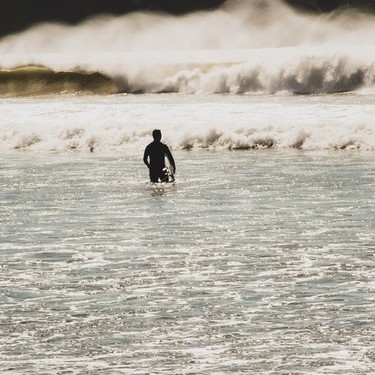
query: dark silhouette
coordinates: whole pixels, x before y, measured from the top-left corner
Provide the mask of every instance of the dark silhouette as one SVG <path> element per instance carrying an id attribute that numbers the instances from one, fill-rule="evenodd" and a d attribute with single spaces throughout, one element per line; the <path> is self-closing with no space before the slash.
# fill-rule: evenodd
<path id="1" fill-rule="evenodd" d="M 165 165 L 165 157 L 167 157 L 171 165 L 172 171 L 170 171 L 173 177 L 176 170 L 175 163 L 174 159 L 167 145 L 162 143 L 161 140 L 162 135 L 160 130 L 154 130 L 152 134 L 154 139 L 146 148 L 144 152 L 143 160 L 146 165 L 149 169 L 150 175 L 150 181 L 154 183 L 159 182 L 168 182 L 169 178 L 168 171 Z"/>

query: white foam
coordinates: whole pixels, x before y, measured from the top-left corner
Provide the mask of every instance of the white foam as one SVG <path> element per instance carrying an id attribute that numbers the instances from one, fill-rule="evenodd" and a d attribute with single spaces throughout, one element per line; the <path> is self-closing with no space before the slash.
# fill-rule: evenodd
<path id="1" fill-rule="evenodd" d="M 375 146 L 375 133 L 373 97 L 357 95 L 319 96 L 313 98 L 282 96 L 233 96 L 143 95 L 137 96 L 43 98 L 26 100 L 16 99 L 2 102 L 2 120 L 0 124 L 0 150 L 8 152 L 13 150 L 46 151 L 122 152 L 140 153 L 150 140 L 152 129 L 157 128 L 162 129 L 165 141 L 174 150 L 213 150 L 218 151 L 255 149 L 260 148 L 297 148 L 309 150 L 338 149 L 373 150 Z"/>

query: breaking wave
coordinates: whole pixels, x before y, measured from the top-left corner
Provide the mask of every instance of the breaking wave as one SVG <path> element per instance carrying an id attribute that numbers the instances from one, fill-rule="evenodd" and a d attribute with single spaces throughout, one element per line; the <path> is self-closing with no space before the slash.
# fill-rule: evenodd
<path id="1" fill-rule="evenodd" d="M 127 95 L 86 97 L 82 96 L 66 97 L 16 98 L 3 100 L 1 104 L 2 119 L 0 125 L 0 151 L 4 153 L 20 150 L 34 152 L 93 152 L 101 154 L 139 154 L 150 141 L 152 130 L 159 127 L 163 133 L 163 139 L 173 150 L 188 151 L 228 151 L 272 149 L 327 150 L 375 150 L 375 94 L 351 94 L 319 95 L 313 97 L 284 95 L 228 96 L 216 95 L 194 96 L 169 94 L 161 95 Z"/>
<path id="2" fill-rule="evenodd" d="M 117 93 L 118 89 L 111 79 L 100 73 L 96 72 L 92 73 L 84 72 L 60 71 L 57 72 L 41 66 L 26 66 L 7 70 L 0 70 L 0 96 L 7 97 L 27 96 L 59 94 L 62 93 L 67 94 L 78 93 L 101 94 L 110 94 Z"/>
<path id="3" fill-rule="evenodd" d="M 116 17 L 106 16 L 93 18 L 74 26 L 61 24 L 39 24 L 23 32 L 3 38 L 0 42 L 0 65 L 5 69 L 12 69 L 21 65 L 42 65 L 62 74 L 69 88 L 78 85 L 78 90 L 86 90 L 86 81 L 90 82 L 89 90 L 99 93 L 210 93 L 243 94 L 285 92 L 299 94 L 326 94 L 374 88 L 375 76 L 375 16 L 348 9 L 326 15 L 301 14 L 277 0 L 255 0 L 253 1 L 230 1 L 218 10 L 201 12 L 180 16 L 146 13 L 134 13 Z M 77 69 L 86 73 L 99 72 L 96 76 L 74 75 Z M 61 82 L 51 88 L 55 92 L 61 92 Z M 54 75 L 54 80 L 60 82 L 62 78 L 59 73 Z M 26 96 L 34 91 L 26 87 Z M 99 80 L 98 87 L 90 87 Z M 103 83 L 102 76 L 110 78 Z M 47 86 L 42 83 L 39 88 L 43 89 Z"/>
<path id="4" fill-rule="evenodd" d="M 272 66 L 268 63 L 259 61 L 259 56 L 254 56 L 253 62 L 229 63 L 199 63 L 184 65 L 178 63 L 164 64 L 155 63 L 152 68 L 148 66 L 138 67 L 137 74 L 131 74 L 132 68 L 122 74 L 105 69 L 101 72 L 90 72 L 91 68 L 86 66 L 86 71 L 56 71 L 49 68 L 30 66 L 4 70 L 0 70 L 0 96 L 24 96 L 58 94 L 83 93 L 107 95 L 121 93 L 131 93 L 135 94 L 150 93 L 218 94 L 237 94 L 274 93 L 285 92 L 295 94 L 326 94 L 348 92 L 366 88 L 373 88 L 375 80 L 375 64 L 359 65 L 347 58 L 339 57 L 317 57 L 313 58 L 301 57 L 287 63 L 277 66 Z M 278 55 L 279 50 L 268 51 L 269 59 Z M 293 56 L 293 50 L 288 51 Z"/>
<path id="5" fill-rule="evenodd" d="M 232 130 L 226 130 L 214 128 L 171 136 L 169 129 L 165 126 L 165 132 L 168 144 L 176 151 L 197 151 L 202 150 L 219 152 L 226 151 L 241 151 L 269 149 L 324 150 L 352 150 L 375 151 L 375 134 L 372 124 L 359 126 L 345 127 L 339 131 L 334 131 L 328 127 L 317 130 L 312 128 L 308 130 L 304 129 L 297 125 L 293 127 L 285 128 L 281 126 L 267 127 L 259 127 L 248 129 L 239 128 Z M 112 153 L 131 154 L 136 153 L 140 154 L 150 139 L 150 131 L 139 130 L 127 131 L 108 127 L 94 131 L 88 127 L 76 128 L 67 128 L 58 132 L 43 130 L 13 131 L 11 136 L 2 134 L 0 147 L 4 153 L 14 150 L 45 152 L 65 152 L 69 151 L 82 152 L 97 152 L 101 154 Z"/>
<path id="6" fill-rule="evenodd" d="M 244 62 L 236 64 L 216 64 L 197 65 L 188 67 L 174 66 L 160 66 L 154 67 L 158 72 L 158 78 L 149 77 L 149 73 L 145 70 L 139 74 L 138 78 L 127 78 L 120 81 L 115 78 L 122 92 L 131 93 L 171 93 L 200 94 L 235 94 L 274 93 L 285 92 L 295 94 L 326 94 L 348 92 L 366 88 L 372 88 L 374 84 L 374 67 L 372 63 L 366 66 L 356 64 L 345 57 L 302 57 L 284 64 L 276 66 L 270 66 L 269 62 L 259 62 L 259 57 L 254 54 L 253 62 Z M 286 51 L 274 50 L 268 52 L 272 62 L 272 55 L 276 56 Z"/>

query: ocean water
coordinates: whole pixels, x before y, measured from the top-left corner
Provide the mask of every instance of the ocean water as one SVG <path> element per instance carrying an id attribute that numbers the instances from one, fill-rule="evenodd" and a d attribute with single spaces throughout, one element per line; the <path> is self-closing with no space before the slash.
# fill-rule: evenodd
<path id="1" fill-rule="evenodd" d="M 375 114 L 371 96 L 352 94 L 309 97 L 164 95 L 74 96 L 3 100 L 0 105 L 3 119 L 0 164 L 0 234 L 1 333 L 0 373 L 19 374 L 185 374 L 211 373 L 278 374 L 368 374 L 375 371 L 374 320 L 375 181 L 373 127 L 368 121 Z M 143 149 L 151 139 L 150 130 L 160 126 L 174 153 L 177 165 L 177 185 L 156 188 L 148 184 L 147 168 L 142 163 Z M 311 134 L 296 146 L 296 134 Z"/>
<path id="2" fill-rule="evenodd" d="M 375 256 L 375 81 L 374 16 L 348 9 L 328 15 L 303 15 L 275 0 L 234 1 L 217 10 L 177 17 L 148 13 L 98 17 L 76 25 L 42 24 L 0 39 L 0 374 L 33 374 L 311 374 L 354 375 L 375 373 Z M 154 128 L 160 129 L 177 162 L 176 185 L 153 185 L 148 182 L 148 171 L 141 158 Z"/>

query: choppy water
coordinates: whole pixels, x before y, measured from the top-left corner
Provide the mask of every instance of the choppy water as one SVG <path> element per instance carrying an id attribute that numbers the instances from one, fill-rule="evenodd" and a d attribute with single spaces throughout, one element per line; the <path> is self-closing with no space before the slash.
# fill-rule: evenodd
<path id="1" fill-rule="evenodd" d="M 0 372 L 10 374 L 229 374 L 369 374 L 375 372 L 374 308 L 375 298 L 374 268 L 375 230 L 374 218 L 375 158 L 373 154 L 348 151 L 305 151 L 252 150 L 240 152 L 176 152 L 178 182 L 174 188 L 156 191 L 146 185 L 147 175 L 139 155 L 105 156 L 90 154 L 58 154 L 14 153 L 0 156 L 0 268 L 1 303 Z"/>
<path id="2" fill-rule="evenodd" d="M 0 112 L 0 373 L 16 375 L 219 374 L 311 374 L 354 375 L 375 373 L 375 254 L 375 173 L 374 16 L 347 9 L 326 16 L 302 14 L 277 1 L 234 1 L 217 10 L 177 17 L 144 13 L 102 17 L 75 25 L 42 24 L 0 40 L 0 71 L 9 82 L 3 84 Z M 164 140 L 173 151 L 177 165 L 177 186 L 158 189 L 147 186 L 147 170 L 141 158 L 154 128 L 161 128 Z M 144 95 L 83 96 L 89 87 L 65 80 L 79 71 L 105 74 L 118 92 Z M 35 72 L 35 64 L 55 70 L 62 81 L 46 87 Z M 13 69 L 24 65 L 22 81 Z M 46 92 L 64 95 L 39 96 Z"/>

